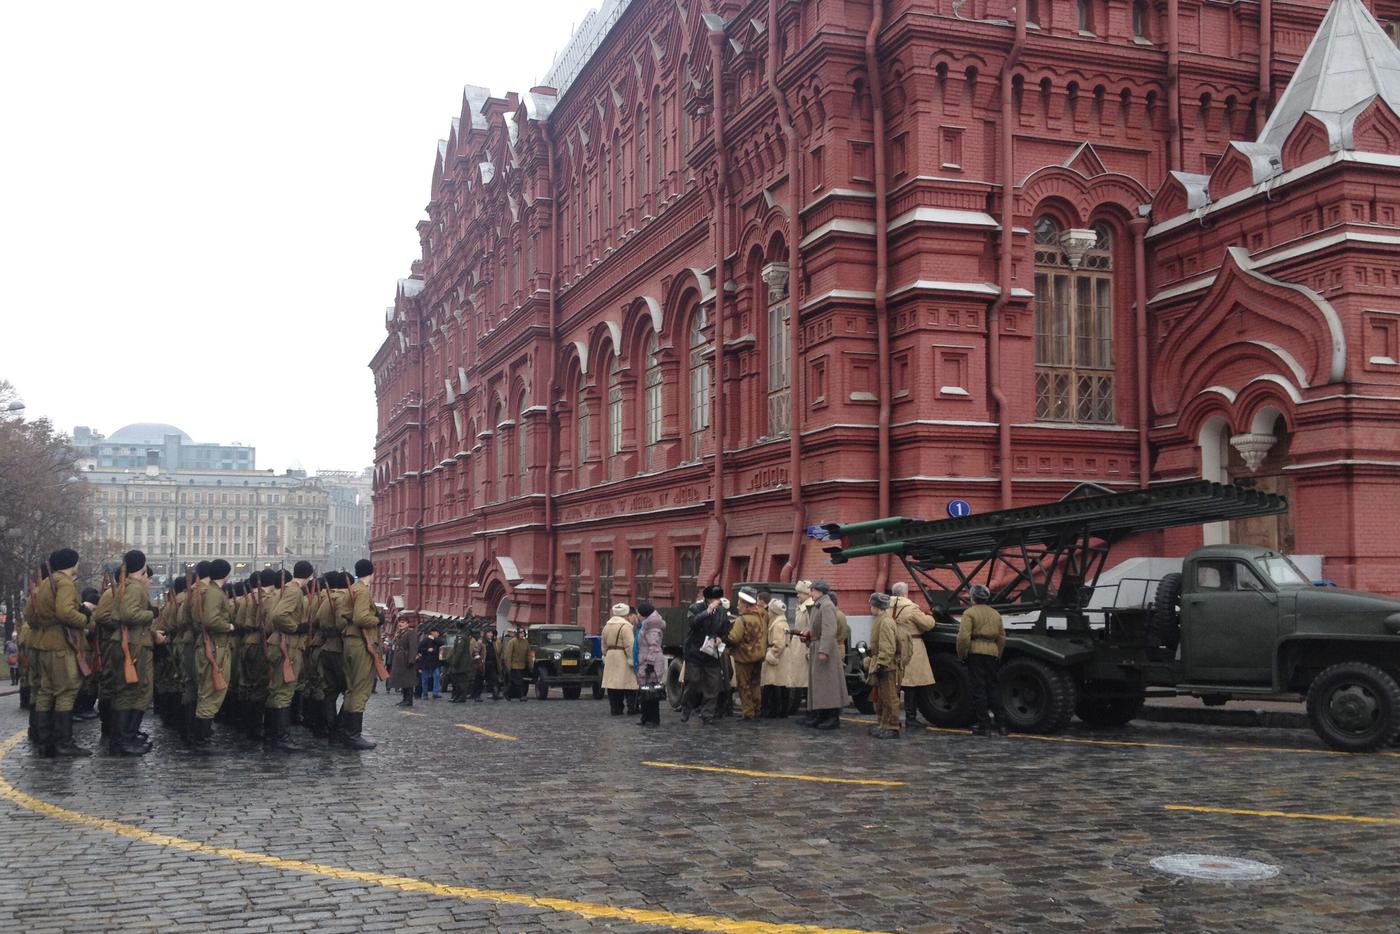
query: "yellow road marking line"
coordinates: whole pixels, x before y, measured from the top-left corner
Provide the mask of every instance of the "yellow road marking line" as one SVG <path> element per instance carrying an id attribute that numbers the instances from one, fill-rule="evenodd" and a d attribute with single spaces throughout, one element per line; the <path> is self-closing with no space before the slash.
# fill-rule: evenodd
<path id="1" fill-rule="evenodd" d="M 1004 738 L 1071 744 L 1146 748 L 1179 749 L 1207 752 L 1261 752 L 1340 756 L 1356 756 L 1359 754 L 1327 749 L 1320 749 L 1242 745 L 1206 746 L 1198 744 L 1100 739 L 1016 733 Z M 970 735 L 972 731 L 965 729 L 926 727 L 929 732 Z M 1369 755 L 1400 757 L 1400 753 L 1390 752 L 1377 752 Z"/>
<path id="2" fill-rule="evenodd" d="M 455 724 L 460 728 L 493 738 L 510 741 L 516 741 L 518 738 L 514 736 L 493 731 L 473 725 L 465 724 Z"/>
<path id="3" fill-rule="evenodd" d="M 844 719 L 851 722 L 871 724 L 875 724 L 879 722 L 877 719 L 858 717 L 845 716 Z"/>
<path id="4" fill-rule="evenodd" d="M 905 786 L 906 782 L 894 780 L 842 778 L 786 773 L 779 773 L 720 767 L 651 761 L 643 761 L 643 766 L 682 770 L 689 770 L 764 778 L 768 778 L 830 783 L 893 787 Z"/>
<path id="5" fill-rule="evenodd" d="M 15 788 L 0 773 L 0 796 L 23 808 L 54 819 L 107 832 L 147 844 L 214 856 L 284 871 L 363 882 L 405 892 L 546 909 L 593 919 L 603 919 L 684 931 L 721 932 L 725 934 L 882 934 L 855 929 L 825 928 L 815 925 L 744 920 L 727 917 L 615 906 L 469 886 L 443 884 L 379 872 L 355 870 L 189 840 L 78 812 L 43 801 Z M 0 761 L 26 736 L 21 730 L 0 745 Z"/>
<path id="6" fill-rule="evenodd" d="M 406 711 L 401 711 L 401 715 L 407 716 L 422 717 L 426 717 L 426 714 Z"/>
<path id="7" fill-rule="evenodd" d="M 1259 810 L 1202 806 L 1179 805 L 1164 805 L 1165 810 L 1217 814 L 1342 822 L 1391 825 L 1400 825 L 1400 818 L 1307 813 L 1272 810 Z"/>

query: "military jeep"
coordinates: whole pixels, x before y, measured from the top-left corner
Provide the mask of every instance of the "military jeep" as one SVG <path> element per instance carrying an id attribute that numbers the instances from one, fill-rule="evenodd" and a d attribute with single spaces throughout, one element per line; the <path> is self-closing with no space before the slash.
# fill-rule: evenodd
<path id="1" fill-rule="evenodd" d="M 578 699 L 585 687 L 591 688 L 594 698 L 602 697 L 602 662 L 593 652 L 581 626 L 542 624 L 527 628 L 527 636 L 533 659 L 531 674 L 536 697 L 542 700 L 547 698 L 552 687 L 558 687 L 565 699 Z"/>

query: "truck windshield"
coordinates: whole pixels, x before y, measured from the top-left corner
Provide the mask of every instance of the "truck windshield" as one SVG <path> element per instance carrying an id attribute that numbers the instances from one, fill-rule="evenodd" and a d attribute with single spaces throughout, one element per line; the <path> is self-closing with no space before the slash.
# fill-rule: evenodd
<path id="1" fill-rule="evenodd" d="M 583 635 L 581 630 L 579 631 L 549 631 L 544 634 L 544 642 L 547 644 L 558 644 L 581 645 L 583 640 Z"/>
<path id="2" fill-rule="evenodd" d="M 1311 582 L 1303 574 L 1288 558 L 1278 555 L 1267 555 L 1257 559 L 1257 563 L 1271 581 L 1278 586 L 1309 586 Z"/>

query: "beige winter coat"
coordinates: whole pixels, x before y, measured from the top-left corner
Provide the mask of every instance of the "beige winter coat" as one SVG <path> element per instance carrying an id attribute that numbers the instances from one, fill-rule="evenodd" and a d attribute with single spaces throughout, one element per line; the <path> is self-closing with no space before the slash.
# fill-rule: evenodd
<path id="1" fill-rule="evenodd" d="M 788 629 L 786 616 L 782 614 L 772 614 L 770 618 L 767 631 L 767 647 L 761 671 L 761 685 L 765 687 L 770 686 L 786 686 L 782 679 L 782 657 L 788 644 Z"/>
<path id="2" fill-rule="evenodd" d="M 791 632 L 781 660 L 785 687 L 790 688 L 806 689 L 808 685 L 809 667 L 809 647 L 795 635 L 808 629 L 808 611 L 813 601 L 809 599 L 802 602 L 797 609 L 795 622 L 791 628 Z"/>
<path id="3" fill-rule="evenodd" d="M 909 638 L 910 654 L 905 660 L 900 688 L 914 688 L 932 685 L 935 681 L 922 634 L 934 628 L 935 620 L 929 615 L 923 612 L 910 599 L 903 597 L 893 597 L 891 603 L 890 611 L 902 635 Z"/>
<path id="4" fill-rule="evenodd" d="M 637 690 L 639 686 L 632 664 L 634 637 L 632 625 L 626 618 L 614 616 L 604 625 L 601 636 L 604 652 L 604 674 L 602 684 L 603 689 L 630 690 Z"/>

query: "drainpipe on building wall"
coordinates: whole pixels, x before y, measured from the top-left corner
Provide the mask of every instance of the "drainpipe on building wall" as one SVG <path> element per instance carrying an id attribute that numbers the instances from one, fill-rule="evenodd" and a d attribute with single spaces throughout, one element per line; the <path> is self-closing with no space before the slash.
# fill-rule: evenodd
<path id="1" fill-rule="evenodd" d="M 1147 328 L 1148 324 L 1147 305 L 1147 272 L 1145 256 L 1145 235 L 1148 228 L 1148 220 L 1143 217 L 1135 217 L 1130 222 L 1134 243 L 1134 256 L 1136 345 L 1137 417 L 1139 428 L 1139 486 L 1144 489 L 1150 487 L 1149 406 L 1148 386 L 1149 374 Z"/>
<path id="2" fill-rule="evenodd" d="M 1023 4 L 1018 4 L 1012 42 L 1001 71 L 1001 156 L 1002 164 L 998 277 L 999 293 L 987 312 L 987 374 L 989 395 L 997 408 L 998 446 L 1000 462 L 999 478 L 1000 508 L 1012 507 L 1012 474 L 1010 414 L 1000 377 L 1000 313 L 1009 302 L 1011 293 L 1014 228 L 1014 185 L 1013 130 L 1014 102 L 1012 81 L 1014 68 L 1019 60 L 1026 36 L 1026 18 Z"/>
<path id="3" fill-rule="evenodd" d="M 891 515 L 890 389 L 889 350 L 889 324 L 887 314 L 888 268 L 888 216 L 885 153 L 885 119 L 882 84 L 878 58 L 878 38 L 884 22 L 883 0 L 872 0 L 872 19 L 865 41 L 865 60 L 869 93 L 872 105 L 876 258 L 875 265 L 874 305 L 877 340 L 879 403 L 877 426 L 877 516 L 884 517 Z M 881 555 L 879 560 L 874 588 L 876 592 L 886 592 L 890 571 L 890 555 Z"/>
<path id="4" fill-rule="evenodd" d="M 1167 100 L 1169 129 L 1168 170 L 1180 170 L 1183 164 L 1179 81 L 1180 59 L 1179 28 L 1179 0 L 1168 0 Z"/>
<path id="5" fill-rule="evenodd" d="M 555 145 L 551 124 L 546 120 L 542 125 L 546 146 L 548 188 L 550 195 L 549 273 L 548 314 L 550 336 L 544 385 L 547 422 L 552 422 L 554 400 L 556 396 L 556 357 L 558 352 L 557 277 L 559 257 L 557 194 L 554 187 Z M 557 433 L 547 424 L 547 447 L 544 515 L 546 543 L 548 550 L 545 592 L 545 623 L 554 623 L 554 586 L 557 569 L 554 521 L 554 465 L 557 460 Z"/>
<path id="6" fill-rule="evenodd" d="M 725 264 L 727 253 L 727 183 L 728 163 L 723 134 L 723 111 L 722 70 L 725 30 L 723 18 L 716 13 L 706 17 L 712 64 L 712 124 L 716 163 L 715 224 L 716 259 L 715 272 L 714 368 L 711 416 L 714 441 L 713 483 L 714 517 L 717 529 L 716 547 L 722 557 L 727 547 L 727 529 L 725 513 L 724 470 L 724 420 L 726 415 L 724 381 L 725 292 L 726 284 Z M 720 584 L 724 561 L 717 558 L 709 584 Z"/>
<path id="7" fill-rule="evenodd" d="M 779 49 L 778 38 L 778 0 L 769 0 L 767 84 L 774 100 L 780 128 L 786 141 L 788 160 L 788 233 L 789 353 L 789 393 L 790 397 L 789 452 L 789 477 L 793 523 L 788 559 L 781 572 L 781 581 L 790 582 L 796 579 L 801 567 L 802 536 L 805 525 L 805 510 L 800 479 L 802 447 L 800 418 L 804 410 L 801 392 L 799 345 L 801 329 L 798 296 L 801 227 L 800 206 L 801 185 L 800 180 L 801 158 L 799 138 L 785 97 L 777 82 Z"/>
<path id="8" fill-rule="evenodd" d="M 1256 135 L 1261 131 L 1269 115 L 1271 103 L 1272 83 L 1272 0 L 1260 0 L 1259 45 L 1258 90 L 1255 109 Z"/>

